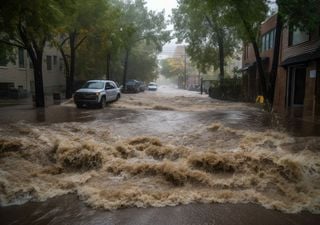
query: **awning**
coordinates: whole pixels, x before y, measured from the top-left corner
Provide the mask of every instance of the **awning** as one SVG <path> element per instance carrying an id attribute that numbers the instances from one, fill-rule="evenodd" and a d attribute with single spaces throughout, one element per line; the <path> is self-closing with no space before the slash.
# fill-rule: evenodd
<path id="1" fill-rule="evenodd" d="M 244 71 L 248 70 L 249 68 L 254 66 L 255 64 L 255 62 L 253 63 L 246 64 L 239 70 L 243 72 Z"/>
<path id="2" fill-rule="evenodd" d="M 255 62 L 246 64 L 239 70 L 241 71 L 245 71 L 256 65 L 256 60 Z M 269 61 L 269 57 L 261 57 L 261 61 L 264 63 L 267 63 Z"/>
<path id="3" fill-rule="evenodd" d="M 283 66 L 290 66 L 290 65 L 306 63 L 313 60 L 318 59 L 320 58 L 320 46 L 319 48 L 312 52 L 303 54 L 296 56 L 288 58 L 281 63 L 280 65 Z"/>

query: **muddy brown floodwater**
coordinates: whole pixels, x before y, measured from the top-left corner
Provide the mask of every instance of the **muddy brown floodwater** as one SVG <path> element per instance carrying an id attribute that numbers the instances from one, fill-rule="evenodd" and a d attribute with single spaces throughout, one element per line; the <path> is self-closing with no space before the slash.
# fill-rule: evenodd
<path id="1" fill-rule="evenodd" d="M 218 224 L 318 224 L 320 220 L 320 144 L 318 124 L 292 121 L 273 117 L 252 105 L 214 100 L 194 92 L 183 91 L 162 87 L 159 91 L 124 95 L 118 102 L 110 104 L 106 109 L 76 109 L 72 103 L 66 103 L 41 110 L 36 110 L 28 106 L 5 107 L 0 109 L 0 212 L 1 224 Z"/>

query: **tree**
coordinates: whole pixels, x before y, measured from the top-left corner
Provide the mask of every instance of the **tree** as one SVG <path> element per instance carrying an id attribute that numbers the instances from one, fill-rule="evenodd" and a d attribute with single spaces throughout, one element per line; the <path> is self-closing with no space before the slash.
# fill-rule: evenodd
<path id="1" fill-rule="evenodd" d="M 319 27 L 320 21 L 320 0 L 276 0 L 276 4 L 278 5 L 278 9 L 279 13 L 283 18 L 284 22 L 290 26 L 294 26 L 303 30 L 312 31 Z"/>
<path id="2" fill-rule="evenodd" d="M 168 79 L 177 79 L 178 83 L 178 87 L 181 88 L 185 87 L 185 83 L 184 79 L 185 73 L 185 66 L 186 66 L 183 58 L 179 57 L 180 58 L 170 58 L 164 59 L 160 61 L 161 68 L 160 73 L 165 77 Z"/>
<path id="3" fill-rule="evenodd" d="M 253 47 L 256 60 L 261 90 L 261 94 L 265 97 L 267 103 L 266 106 L 270 111 L 270 102 L 271 102 L 270 98 L 272 89 L 269 77 L 267 77 L 263 68 L 262 61 L 260 55 L 259 49 L 260 35 L 260 25 L 265 19 L 267 15 L 268 11 L 268 0 L 227 0 L 221 1 L 225 5 L 225 9 L 223 13 L 229 26 L 233 27 L 236 31 L 238 36 L 246 43 L 251 43 Z M 214 0 L 208 0 L 212 2 Z"/>
<path id="4" fill-rule="evenodd" d="M 165 30 L 167 25 L 164 16 L 164 12 L 157 13 L 153 11 L 148 11 L 143 0 L 137 0 L 133 1 L 129 0 L 125 2 L 119 2 L 120 7 L 122 12 L 121 25 L 120 29 L 123 37 L 122 41 L 122 45 L 125 51 L 124 63 L 122 84 L 125 89 L 126 84 L 128 68 L 129 58 L 132 48 L 141 41 L 145 41 L 146 44 L 152 44 L 156 50 L 160 51 L 163 45 L 170 40 L 170 32 Z"/>
<path id="5" fill-rule="evenodd" d="M 35 99 L 36 107 L 45 107 L 42 70 L 43 55 L 43 51 L 46 43 L 52 36 L 53 31 L 60 22 L 61 17 L 63 15 L 61 10 L 64 6 L 64 2 L 60 0 L 49 0 L 45 1 L 39 0 L 9 0 L 1 3 L 0 14 L 0 42 L 15 47 L 26 49 L 33 65 L 35 85 Z"/>
<path id="6" fill-rule="evenodd" d="M 156 80 L 158 76 L 158 61 L 157 56 L 158 52 L 155 47 L 151 44 L 147 44 L 146 41 L 142 41 L 133 48 L 131 50 L 131 59 L 128 63 L 128 79 L 136 79 L 141 80 L 146 82 L 150 82 Z"/>
<path id="7" fill-rule="evenodd" d="M 107 1 L 101 0 L 77 0 L 72 3 L 69 7 L 65 9 L 64 14 L 64 23 L 57 30 L 57 38 L 59 38 L 55 42 L 61 53 L 62 54 L 65 66 L 66 80 L 66 97 L 67 99 L 72 97 L 75 72 L 76 68 L 76 55 L 79 48 L 88 37 L 88 35 L 92 34 L 99 25 L 101 25 L 101 20 L 109 19 L 105 17 L 107 10 Z"/>
<path id="8" fill-rule="evenodd" d="M 185 41 L 189 44 L 187 48 L 187 52 L 191 59 L 204 74 L 213 67 L 218 67 L 220 71 L 219 76 L 222 83 L 225 73 L 224 69 L 226 57 L 232 56 L 238 44 L 233 27 L 227 27 L 223 14 L 225 5 L 220 3 L 222 1 L 204 1 L 199 4 L 199 2 L 195 0 L 178 0 L 179 7 L 173 11 L 173 20 L 175 27 L 177 37 L 180 42 Z"/>

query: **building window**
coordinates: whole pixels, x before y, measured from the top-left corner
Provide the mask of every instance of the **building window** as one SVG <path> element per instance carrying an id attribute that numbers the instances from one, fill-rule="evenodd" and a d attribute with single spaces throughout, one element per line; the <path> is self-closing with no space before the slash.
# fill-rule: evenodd
<path id="1" fill-rule="evenodd" d="M 28 55 L 29 67 L 31 69 L 33 69 L 33 63 L 30 57 Z"/>
<path id="2" fill-rule="evenodd" d="M 57 56 L 53 56 L 53 65 L 56 66 L 57 64 Z"/>
<path id="3" fill-rule="evenodd" d="M 59 69 L 62 73 L 64 66 L 64 62 L 62 58 L 60 58 L 59 61 Z"/>
<path id="4" fill-rule="evenodd" d="M 25 68 L 25 62 L 24 53 L 24 49 L 23 48 L 19 48 L 18 53 L 19 60 L 18 58 L 19 62 L 19 68 Z"/>
<path id="5" fill-rule="evenodd" d="M 7 66 L 8 63 L 7 54 L 6 50 L 4 48 L 0 48 L 0 66 Z"/>
<path id="6" fill-rule="evenodd" d="M 310 36 L 309 32 L 303 31 L 298 28 L 297 28 L 294 27 L 289 29 L 289 46 L 292 46 L 300 44 L 306 42 L 310 40 Z"/>
<path id="7" fill-rule="evenodd" d="M 262 52 L 272 49 L 274 46 L 275 33 L 275 29 L 272 30 L 268 32 L 263 35 L 262 34 L 261 41 L 261 50 Z"/>
<path id="8" fill-rule="evenodd" d="M 46 59 L 47 69 L 48 71 L 52 70 L 52 56 L 47 56 Z"/>

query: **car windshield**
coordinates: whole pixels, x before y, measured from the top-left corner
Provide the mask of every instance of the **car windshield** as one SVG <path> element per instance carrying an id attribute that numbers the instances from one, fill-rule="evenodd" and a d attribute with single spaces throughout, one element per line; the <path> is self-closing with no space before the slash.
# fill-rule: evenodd
<path id="1" fill-rule="evenodd" d="M 104 87 L 104 83 L 102 82 L 88 82 L 81 88 L 90 89 L 103 89 Z"/>
<path id="2" fill-rule="evenodd" d="M 148 84 L 150 85 L 148 86 L 156 86 L 157 84 L 152 82 Z"/>
<path id="3" fill-rule="evenodd" d="M 129 80 L 129 82 L 128 80 L 126 84 L 129 85 L 134 85 L 138 82 L 134 80 Z"/>

